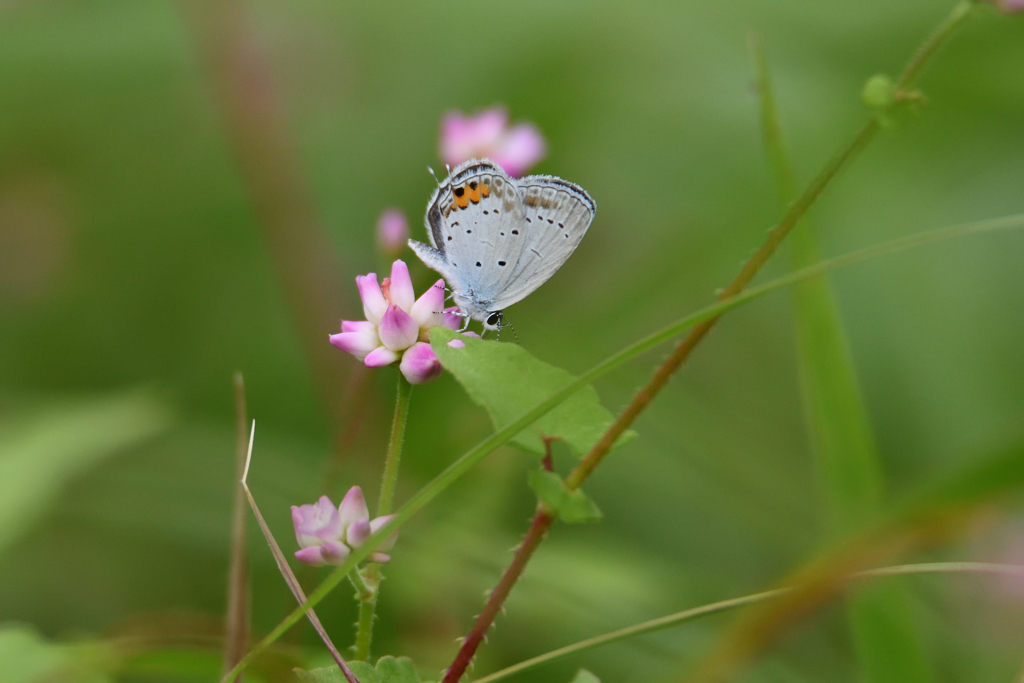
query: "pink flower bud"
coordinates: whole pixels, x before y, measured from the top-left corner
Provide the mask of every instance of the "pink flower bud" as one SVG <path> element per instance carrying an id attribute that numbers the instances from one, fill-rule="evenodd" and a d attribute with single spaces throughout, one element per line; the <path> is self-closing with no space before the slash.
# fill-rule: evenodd
<path id="1" fill-rule="evenodd" d="M 375 273 L 371 273 L 365 276 L 356 276 L 356 282 L 362 302 L 364 313 L 368 321 L 376 325 L 384 314 L 388 305 L 377 282 L 377 277 Z"/>
<path id="2" fill-rule="evenodd" d="M 387 515 L 376 518 L 370 522 L 370 530 L 374 535 L 394 519 L 395 515 Z M 377 550 L 382 551 L 387 551 L 394 547 L 398 536 L 398 530 L 390 534 L 377 546 Z"/>
<path id="3" fill-rule="evenodd" d="M 331 344 L 344 351 L 351 354 L 361 361 L 372 351 L 381 346 L 376 327 L 373 323 L 366 321 L 355 322 L 351 321 L 342 321 L 341 327 L 342 333 L 330 335 L 329 340 Z"/>
<path id="4" fill-rule="evenodd" d="M 458 306 L 453 306 L 444 309 L 444 313 L 442 326 L 454 330 L 458 330 L 462 325 L 464 318 L 456 313 L 459 311 Z"/>
<path id="5" fill-rule="evenodd" d="M 394 208 L 383 211 L 378 219 L 376 229 L 377 241 L 381 250 L 387 254 L 392 255 L 399 253 L 406 246 L 409 236 L 409 229 L 407 220 L 403 212 Z"/>
<path id="6" fill-rule="evenodd" d="M 398 354 L 383 346 L 381 346 L 367 354 L 363 361 L 365 366 L 371 368 L 383 367 L 394 362 L 399 358 Z"/>
<path id="7" fill-rule="evenodd" d="M 359 486 L 353 486 L 346 494 L 339 507 L 340 521 L 341 525 L 346 528 L 358 520 L 367 520 L 370 516 L 363 492 Z"/>
<path id="8" fill-rule="evenodd" d="M 390 351 L 399 352 L 411 347 L 417 341 L 419 334 L 419 326 L 412 317 L 397 305 L 391 305 L 382 317 L 378 327 L 378 333 L 381 341 Z"/>
<path id="9" fill-rule="evenodd" d="M 370 523 L 366 518 L 355 520 L 347 529 L 346 534 L 346 541 L 351 548 L 356 548 L 362 545 L 365 541 L 372 533 Z"/>
<path id="10" fill-rule="evenodd" d="M 425 291 L 413 305 L 410 312 L 421 328 L 421 341 L 427 341 L 423 337 L 425 331 L 432 327 L 439 326 L 444 323 L 444 314 L 445 284 L 444 280 L 440 279 Z"/>
<path id="11" fill-rule="evenodd" d="M 399 369 L 411 384 L 422 384 L 436 380 L 442 373 L 442 367 L 439 360 L 428 343 L 418 342 L 404 353 Z"/>
<path id="12" fill-rule="evenodd" d="M 392 265 L 390 291 L 390 304 L 397 306 L 406 313 L 410 312 L 415 300 L 414 290 L 407 265 L 401 260 L 395 260 Z"/>

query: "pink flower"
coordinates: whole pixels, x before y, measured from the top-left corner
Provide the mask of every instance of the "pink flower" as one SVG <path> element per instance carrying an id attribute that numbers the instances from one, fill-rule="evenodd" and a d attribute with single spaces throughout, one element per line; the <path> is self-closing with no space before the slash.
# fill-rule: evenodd
<path id="1" fill-rule="evenodd" d="M 341 321 L 341 332 L 330 336 L 330 343 L 364 362 L 367 367 L 382 367 L 404 358 L 411 349 L 416 348 L 408 362 L 403 360 L 399 368 L 411 383 L 418 384 L 432 381 L 441 375 L 440 364 L 429 345 L 422 343 L 428 341 L 428 329 L 441 325 L 456 330 L 461 321 L 457 316 L 447 314 L 444 310 L 444 280 L 439 280 L 417 300 L 406 263 L 397 259 L 392 266 L 391 276 L 378 285 L 376 273 L 355 277 L 366 321 Z"/>
<path id="2" fill-rule="evenodd" d="M 298 543 L 301 549 L 294 554 L 301 562 L 315 566 L 329 564 L 337 566 L 342 564 L 354 548 L 358 548 L 373 534 L 393 519 L 393 514 L 369 520 L 369 513 L 361 488 L 355 485 L 347 493 L 339 507 L 335 508 L 327 496 L 322 496 L 315 505 L 292 506 L 292 516 Z M 392 558 L 384 552 L 393 548 L 399 532 L 395 531 L 384 540 L 370 556 L 370 562 L 387 563 Z"/>
<path id="3" fill-rule="evenodd" d="M 403 212 L 397 209 L 391 208 L 381 213 L 376 226 L 376 233 L 378 245 L 383 252 L 390 255 L 394 255 L 400 253 L 407 243 L 409 236 L 409 229 L 407 220 Z"/>
<path id="4" fill-rule="evenodd" d="M 533 124 L 523 123 L 509 127 L 508 122 L 508 113 L 502 106 L 496 106 L 473 115 L 466 116 L 456 111 L 447 113 L 441 123 L 440 144 L 440 155 L 446 164 L 454 166 L 473 158 L 489 158 L 503 168 L 510 176 L 517 177 L 521 176 L 546 155 L 546 145 L 543 137 Z"/>
<path id="5" fill-rule="evenodd" d="M 401 371 L 411 384 L 420 384 L 436 380 L 442 373 L 442 367 L 436 355 L 429 344 L 424 342 L 416 342 L 403 356 L 400 366 Z"/>

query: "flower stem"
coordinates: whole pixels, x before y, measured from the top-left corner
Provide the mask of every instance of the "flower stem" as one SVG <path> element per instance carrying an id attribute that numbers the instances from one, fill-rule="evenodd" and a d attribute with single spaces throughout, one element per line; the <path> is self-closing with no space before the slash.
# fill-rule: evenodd
<path id="1" fill-rule="evenodd" d="M 395 409 L 382 480 L 380 496 L 378 502 L 377 517 L 389 514 L 392 507 L 398 476 L 412 386 L 400 372 L 399 374 Z M 379 564 L 370 562 L 365 569 L 365 574 L 361 576 L 357 569 L 349 573 L 349 577 L 356 589 L 360 605 L 354 656 L 356 660 L 365 661 L 369 660 L 376 605 L 379 593 L 379 584 L 382 577 Z"/>
<path id="2" fill-rule="evenodd" d="M 534 552 L 541 543 L 555 518 L 538 503 L 538 510 L 522 543 L 517 549 L 512 562 L 503 574 L 497 586 L 490 594 L 484 609 L 477 618 L 471 631 L 464 640 L 454 661 L 446 672 L 442 683 L 457 683 L 472 661 L 476 651 L 486 636 L 487 632 L 502 608 L 508 596 Z M 552 443 L 561 440 L 560 436 L 544 438 L 545 454 L 542 460 L 542 467 L 548 471 L 553 471 Z"/>
<path id="3" fill-rule="evenodd" d="M 399 374 L 396 401 L 391 433 L 382 480 L 381 490 L 378 504 L 377 517 L 391 513 L 400 463 L 412 386 L 400 372 Z"/>
<path id="4" fill-rule="evenodd" d="M 358 569 L 354 569 L 347 575 L 356 590 L 356 597 L 360 602 L 359 619 L 357 623 L 357 633 L 353 656 L 356 661 L 367 661 L 369 657 L 377 595 L 376 585 L 372 588 L 365 582 Z M 369 565 L 375 567 L 378 565 Z"/>

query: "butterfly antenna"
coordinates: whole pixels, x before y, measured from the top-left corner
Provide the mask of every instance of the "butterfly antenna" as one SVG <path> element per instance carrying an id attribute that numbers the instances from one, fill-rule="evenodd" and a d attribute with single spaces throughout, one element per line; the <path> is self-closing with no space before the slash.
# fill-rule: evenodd
<path id="1" fill-rule="evenodd" d="M 434 179 L 440 193 L 441 188 L 441 184 L 436 175 L 433 169 L 428 164 L 427 169 L 429 173 Z"/>

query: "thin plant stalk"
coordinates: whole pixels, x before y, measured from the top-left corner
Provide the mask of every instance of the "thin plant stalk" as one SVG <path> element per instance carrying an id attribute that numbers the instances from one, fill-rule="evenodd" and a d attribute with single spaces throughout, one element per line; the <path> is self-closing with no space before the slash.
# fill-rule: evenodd
<path id="1" fill-rule="evenodd" d="M 668 615 L 581 641 L 538 656 L 474 680 L 473 683 L 493 683 L 598 647 L 671 628 L 710 615 L 770 600 L 792 591 L 792 588 L 783 587 L 746 596 L 716 602 Z M 865 579 L 892 576 L 950 573 L 992 574 L 1012 576 L 1024 578 L 1024 567 L 1015 565 L 968 562 L 945 562 L 902 565 L 881 568 L 850 574 L 849 579 Z"/>
<path id="2" fill-rule="evenodd" d="M 387 515 L 391 513 L 397 483 L 412 387 L 403 374 L 399 373 L 395 408 L 387 451 L 376 517 Z M 379 595 L 379 588 L 382 577 L 380 565 L 376 563 L 369 563 L 361 576 L 358 569 L 352 571 L 349 575 L 357 589 L 357 596 L 360 601 L 360 605 L 354 654 L 356 660 L 365 661 L 369 660 L 376 605 Z"/>
<path id="3" fill-rule="evenodd" d="M 337 586 L 358 563 L 366 559 L 382 541 L 474 467 L 477 463 L 590 383 L 640 355 L 674 338 L 697 324 L 773 292 L 841 267 L 952 239 L 1024 227 L 1024 213 L 974 222 L 927 231 L 869 247 L 830 259 L 751 288 L 729 299 L 717 302 L 685 316 L 633 343 L 602 361 L 466 452 L 417 492 L 396 512 L 393 520 L 351 553 L 347 560 L 326 578 L 313 592 L 306 603 L 296 608 L 250 650 L 240 663 L 222 679 L 222 683 L 230 683 L 249 662 L 265 650 L 301 619 L 307 609 L 316 605 Z"/>
<path id="4" fill-rule="evenodd" d="M 250 435 L 245 465 L 240 483 L 267 542 L 281 574 L 296 600 L 301 604 L 307 603 L 307 598 L 261 513 L 247 484 L 247 477 L 250 468 L 255 427 L 255 420 L 253 420 Z M 308 607 L 305 613 L 340 669 L 348 683 L 361 683 L 348 666 L 344 659 L 333 643 L 312 607 Z M 247 655 L 235 668 L 242 666 L 251 659 Z"/>
<path id="5" fill-rule="evenodd" d="M 224 665 L 225 672 L 234 667 L 243 656 L 249 637 L 251 596 L 247 550 L 246 501 L 244 492 L 240 486 L 235 493 L 233 505 L 231 556 L 228 578 L 228 594 L 226 614 Z M 236 476 L 242 478 L 247 458 L 247 414 L 245 388 L 243 375 L 240 371 L 234 377 L 235 410 L 236 416 Z"/>
<path id="6" fill-rule="evenodd" d="M 872 117 L 826 165 L 792 204 L 780 222 L 770 231 L 767 239 L 742 267 L 740 272 L 719 295 L 719 302 L 740 295 L 775 252 L 779 246 L 841 170 L 871 142 L 881 128 L 881 119 L 877 115 Z M 581 460 L 565 480 L 569 489 L 577 489 L 586 481 L 619 439 L 650 404 L 716 324 L 720 316 L 716 315 L 696 325 L 679 344 L 667 360 L 657 369 L 649 382 L 640 390 L 593 447 Z M 910 86 L 924 68 L 929 59 L 967 17 L 973 4 L 968 0 L 963 0 L 916 53 L 896 83 L 896 92 L 900 93 Z M 464 653 L 465 643 L 445 678 L 445 683 L 459 681 L 475 652 Z M 539 545 L 550 526 L 533 524 L 524 541 L 524 546 Z"/>
<path id="7" fill-rule="evenodd" d="M 442 683 L 455 683 L 467 669 L 472 662 L 473 657 L 480 644 L 486 639 L 486 635 L 503 606 L 507 598 L 533 554 L 543 540 L 549 528 L 556 518 L 542 503 L 538 502 L 537 511 L 523 542 L 516 548 L 512 563 L 506 568 L 497 585 L 490 593 L 484 608 L 477 617 L 470 632 L 463 641 L 454 661 L 445 673 Z M 553 471 L 552 443 L 561 437 L 544 438 L 545 451 L 541 466 L 548 471 Z"/>
<path id="8" fill-rule="evenodd" d="M 795 332 L 801 391 L 809 442 L 827 504 L 828 535 L 840 538 L 879 513 L 884 495 L 884 472 L 837 303 L 827 274 L 792 287 Z M 850 635 L 863 678 L 870 683 L 930 683 L 934 677 L 911 613 L 908 594 L 901 581 L 888 581 L 849 594 L 846 607 Z M 750 35 L 749 44 L 757 79 L 763 141 L 782 212 L 798 193 L 795 171 L 784 138 L 774 93 L 768 59 L 756 35 Z M 808 216 L 792 232 L 788 249 L 793 270 L 821 261 L 815 226 Z"/>

